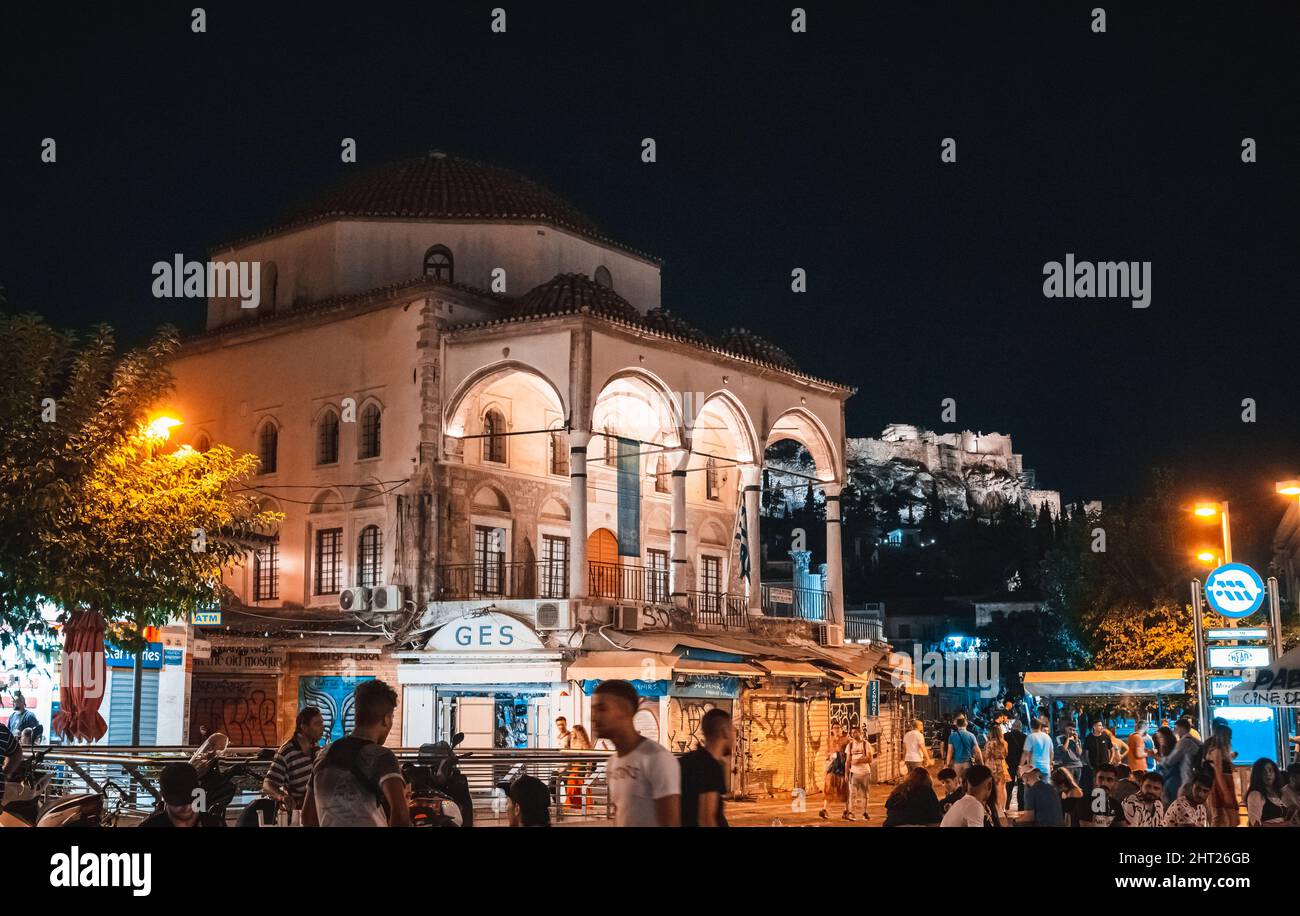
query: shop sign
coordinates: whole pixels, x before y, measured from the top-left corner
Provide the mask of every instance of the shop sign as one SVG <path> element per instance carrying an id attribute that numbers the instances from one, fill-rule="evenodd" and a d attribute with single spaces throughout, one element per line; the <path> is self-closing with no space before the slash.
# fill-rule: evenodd
<path id="1" fill-rule="evenodd" d="M 867 695 L 868 711 L 868 716 L 875 717 L 879 715 L 879 680 L 871 680 L 868 685 Z"/>
<path id="2" fill-rule="evenodd" d="M 736 698 L 739 694 L 739 679 L 733 676 L 711 675 L 691 675 L 686 678 L 684 683 L 674 682 L 670 690 L 671 695 L 681 697 L 710 698 Z"/>
<path id="3" fill-rule="evenodd" d="M 112 643 L 105 641 L 105 660 L 108 667 L 121 668 L 134 668 L 135 654 L 129 653 Z M 163 648 L 161 643 L 147 643 L 141 655 L 142 663 L 141 667 L 145 670 L 160 669 L 163 663 Z"/>
<path id="4" fill-rule="evenodd" d="M 252 646 L 213 646 L 207 659 L 201 660 L 197 652 L 195 670 L 220 670 L 224 672 L 255 672 L 278 673 L 286 661 L 287 655 L 283 649 L 266 646 L 256 645 Z"/>
<path id="5" fill-rule="evenodd" d="M 197 626 L 222 626 L 222 611 L 194 611 L 191 615 L 191 624 Z"/>
<path id="6" fill-rule="evenodd" d="M 545 648 L 534 631 L 516 618 L 504 614 L 490 613 L 456 619 L 442 626 L 434 635 L 427 646 L 431 649 L 446 651 L 518 651 L 539 650 Z"/>
<path id="7" fill-rule="evenodd" d="M 639 696 L 645 698 L 658 698 L 668 696 L 670 692 L 671 681 L 665 680 L 649 681 L 637 679 L 629 681 L 634 687 Z M 602 681 L 598 679 L 586 679 L 581 682 L 583 693 L 590 696 Z"/>
<path id="8" fill-rule="evenodd" d="M 164 652 L 164 664 L 168 666 L 181 665 L 183 662 L 183 649 L 175 648 L 166 648 Z"/>

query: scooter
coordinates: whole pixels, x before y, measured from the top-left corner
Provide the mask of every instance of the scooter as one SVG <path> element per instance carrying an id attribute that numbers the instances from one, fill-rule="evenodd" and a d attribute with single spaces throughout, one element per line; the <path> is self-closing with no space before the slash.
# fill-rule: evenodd
<path id="1" fill-rule="evenodd" d="M 402 765 L 402 772 L 410 788 L 409 811 L 412 825 L 419 827 L 473 827 L 473 804 L 467 780 L 457 766 L 459 761 L 472 756 L 472 752 L 458 755 L 453 749 L 465 739 L 463 733 L 456 733 L 449 745 L 445 740 L 421 746 L 416 761 Z"/>
<path id="2" fill-rule="evenodd" d="M 190 762 L 195 768 L 199 778 L 199 786 L 203 793 L 204 810 L 208 813 L 224 819 L 227 807 L 242 790 L 236 781 L 250 774 L 249 760 L 241 760 L 227 767 L 223 766 L 229 745 L 229 738 L 221 733 L 214 733 L 191 755 Z M 263 749 L 255 759 L 264 760 L 274 756 L 274 749 Z"/>
<path id="3" fill-rule="evenodd" d="M 103 824 L 104 800 L 102 795 L 89 793 L 61 796 L 47 800 L 48 787 L 53 777 L 52 773 L 38 771 L 38 766 L 50 750 L 35 753 L 25 760 L 20 770 L 6 782 L 3 801 L 0 805 L 0 827 L 97 827 Z"/>

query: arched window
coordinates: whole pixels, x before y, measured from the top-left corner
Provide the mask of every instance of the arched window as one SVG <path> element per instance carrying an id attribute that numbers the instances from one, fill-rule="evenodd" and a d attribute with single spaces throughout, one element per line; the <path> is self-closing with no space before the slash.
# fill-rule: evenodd
<path id="1" fill-rule="evenodd" d="M 331 409 L 327 411 L 322 415 L 318 425 L 317 437 L 316 465 L 322 465 L 334 464 L 338 462 L 339 454 L 339 443 L 340 421 L 339 415 Z"/>
<path id="2" fill-rule="evenodd" d="M 607 466 L 615 466 L 617 457 L 617 439 L 610 428 L 606 426 L 603 431 L 604 435 L 604 461 Z"/>
<path id="3" fill-rule="evenodd" d="M 360 533 L 358 540 L 357 585 L 362 587 L 375 588 L 382 584 L 382 532 L 378 526 L 372 524 L 364 527 Z"/>
<path id="4" fill-rule="evenodd" d="M 596 267 L 594 275 L 594 282 L 600 286 L 611 289 L 613 288 L 612 279 L 610 272 L 604 265 Z"/>
<path id="5" fill-rule="evenodd" d="M 438 244 L 429 248 L 424 257 L 423 272 L 425 277 L 431 277 L 448 282 L 453 282 L 453 258 L 450 250 L 446 246 Z"/>
<path id="6" fill-rule="evenodd" d="M 706 499 L 715 501 L 720 499 L 719 477 L 716 459 L 711 457 L 707 459 L 706 468 Z"/>
<path id="7" fill-rule="evenodd" d="M 504 416 L 494 408 L 488 410 L 483 419 L 483 459 L 486 462 L 506 464 L 506 426 Z"/>
<path id="8" fill-rule="evenodd" d="M 260 460 L 260 474 L 274 474 L 277 470 L 278 448 L 278 430 L 273 420 L 267 420 L 261 428 L 258 438 L 258 456 Z"/>
<path id="9" fill-rule="evenodd" d="M 565 476 L 569 476 L 569 449 L 567 433 L 563 430 L 552 430 L 550 434 L 550 474 Z"/>
<path id="10" fill-rule="evenodd" d="M 662 453 L 658 456 L 656 467 L 655 476 L 655 492 L 660 493 L 669 493 L 671 489 L 670 484 L 670 474 L 667 456 Z"/>
<path id="11" fill-rule="evenodd" d="M 381 413 L 379 407 L 373 403 L 368 405 L 363 409 L 360 420 L 360 437 L 358 445 L 358 459 L 377 458 L 381 453 Z"/>

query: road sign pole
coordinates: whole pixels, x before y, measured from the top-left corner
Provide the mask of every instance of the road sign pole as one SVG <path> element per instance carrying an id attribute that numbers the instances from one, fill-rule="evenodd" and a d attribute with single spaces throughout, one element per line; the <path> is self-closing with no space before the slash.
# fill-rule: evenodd
<path id="1" fill-rule="evenodd" d="M 1196 664 L 1195 669 L 1199 730 L 1203 738 L 1209 733 L 1206 728 L 1207 712 L 1204 685 L 1204 668 L 1205 662 L 1202 617 L 1202 591 L 1200 579 L 1193 579 L 1191 583 L 1192 606 L 1194 621 L 1194 645 Z"/>
<path id="2" fill-rule="evenodd" d="M 1270 655 L 1271 660 L 1275 660 L 1283 654 L 1283 649 L 1278 581 L 1274 576 L 1267 579 L 1267 588 L 1269 607 L 1269 620 L 1272 633 L 1272 649 Z M 1285 707 L 1274 707 L 1276 740 L 1279 754 L 1274 758 L 1284 769 L 1287 763 L 1287 730 L 1284 716 L 1288 713 Z"/>

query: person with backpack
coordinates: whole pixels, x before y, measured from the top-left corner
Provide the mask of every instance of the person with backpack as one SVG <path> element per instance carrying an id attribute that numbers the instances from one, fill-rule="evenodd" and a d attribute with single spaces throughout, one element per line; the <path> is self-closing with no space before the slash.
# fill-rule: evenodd
<path id="1" fill-rule="evenodd" d="M 945 764 L 956 771 L 960 778 L 974 764 L 983 764 L 983 757 L 976 738 L 967 730 L 967 721 L 965 715 L 959 715 L 955 721 L 955 730 L 949 735 L 947 752 Z"/>
<path id="2" fill-rule="evenodd" d="M 393 726 L 397 695 L 391 686 L 377 679 L 363 682 L 355 690 L 355 728 L 351 734 L 330 744 L 319 756 L 308 785 L 303 807 L 303 826 L 405 827 L 411 824 L 400 765 L 392 751 L 383 746 Z"/>

